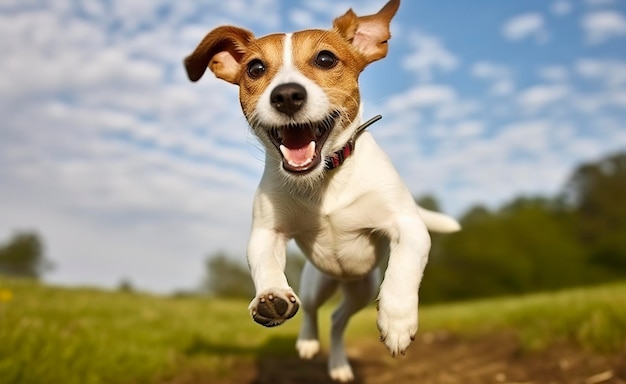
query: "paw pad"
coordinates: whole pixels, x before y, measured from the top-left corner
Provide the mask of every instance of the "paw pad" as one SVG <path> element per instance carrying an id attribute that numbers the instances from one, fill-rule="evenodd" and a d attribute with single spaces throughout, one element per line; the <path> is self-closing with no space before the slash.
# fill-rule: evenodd
<path id="1" fill-rule="evenodd" d="M 299 308 L 299 305 L 295 296 L 291 295 L 282 296 L 271 294 L 263 295 L 258 298 L 258 303 L 255 309 L 252 310 L 252 316 L 255 322 L 256 322 L 267 327 L 271 327 L 279 325 L 296 314 Z"/>

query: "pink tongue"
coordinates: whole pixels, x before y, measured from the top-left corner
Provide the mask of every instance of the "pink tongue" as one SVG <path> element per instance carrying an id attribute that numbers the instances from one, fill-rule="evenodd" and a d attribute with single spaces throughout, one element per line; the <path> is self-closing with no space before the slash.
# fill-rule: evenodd
<path id="1" fill-rule="evenodd" d="M 305 165 L 312 160 L 315 154 L 315 142 L 311 141 L 309 144 L 303 147 L 294 149 L 288 148 L 284 145 L 280 145 L 280 149 L 283 155 L 290 165 L 297 166 Z"/>

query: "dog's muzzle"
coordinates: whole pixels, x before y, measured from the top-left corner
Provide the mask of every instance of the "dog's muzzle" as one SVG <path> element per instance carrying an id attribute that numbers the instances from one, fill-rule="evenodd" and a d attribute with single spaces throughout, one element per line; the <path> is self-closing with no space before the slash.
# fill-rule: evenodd
<path id="1" fill-rule="evenodd" d="M 339 116 L 339 112 L 333 112 L 324 119 L 317 122 L 296 123 L 275 127 L 268 128 L 269 137 L 273 144 L 279 151 L 282 157 L 283 163 L 283 168 L 290 173 L 299 174 L 304 174 L 316 168 L 321 162 L 322 158 L 321 151 Z"/>

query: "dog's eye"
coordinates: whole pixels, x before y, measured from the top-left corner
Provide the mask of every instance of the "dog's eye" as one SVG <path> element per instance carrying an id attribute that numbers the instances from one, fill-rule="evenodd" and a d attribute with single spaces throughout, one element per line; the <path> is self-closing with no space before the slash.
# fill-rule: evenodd
<path id="1" fill-rule="evenodd" d="M 248 75 L 252 78 L 255 79 L 259 78 L 264 74 L 266 70 L 265 65 L 262 61 L 258 59 L 255 59 L 248 63 L 247 70 Z"/>
<path id="2" fill-rule="evenodd" d="M 326 69 L 329 69 L 333 67 L 337 64 L 338 60 L 337 58 L 332 52 L 324 50 L 319 53 L 315 59 L 315 63 L 318 67 Z"/>

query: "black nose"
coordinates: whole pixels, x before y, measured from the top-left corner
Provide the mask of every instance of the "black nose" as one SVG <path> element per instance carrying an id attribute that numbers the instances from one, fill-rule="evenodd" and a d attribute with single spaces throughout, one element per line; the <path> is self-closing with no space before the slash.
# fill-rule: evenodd
<path id="1" fill-rule="evenodd" d="M 270 95 L 270 102 L 273 107 L 280 112 L 291 116 L 298 112 L 306 102 L 307 96 L 305 88 L 299 84 L 295 83 L 285 83 L 274 88 Z"/>

